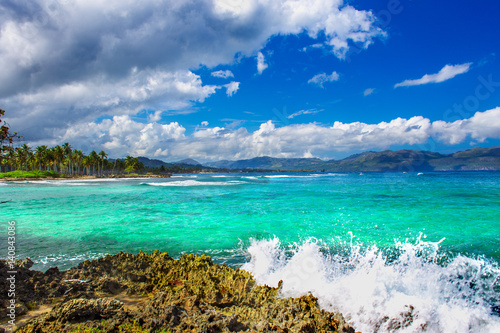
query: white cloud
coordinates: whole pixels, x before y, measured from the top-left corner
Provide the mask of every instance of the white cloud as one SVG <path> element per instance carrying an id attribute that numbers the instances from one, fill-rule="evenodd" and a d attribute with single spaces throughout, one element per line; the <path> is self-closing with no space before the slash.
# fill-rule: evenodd
<path id="1" fill-rule="evenodd" d="M 227 96 L 231 96 L 238 91 L 240 83 L 241 82 L 237 82 L 233 81 L 228 84 L 225 85 L 226 89 L 227 89 L 226 92 Z"/>
<path id="2" fill-rule="evenodd" d="M 268 66 L 267 62 L 266 64 L 265 62 L 265 58 L 262 52 L 258 52 L 257 59 L 257 68 L 258 74 L 262 74 L 262 73 Z"/>
<path id="3" fill-rule="evenodd" d="M 15 6 L 9 1 L 0 3 L 0 104 L 9 110 L 8 121 L 22 126 L 27 137 L 53 138 L 68 126 L 104 116 L 110 117 L 127 114 L 135 114 L 143 108 L 151 110 L 150 121 L 158 121 L 164 111 L 186 112 L 196 101 L 202 101 L 220 87 L 204 85 L 198 77 L 195 82 L 185 80 L 191 71 L 203 65 L 209 68 L 234 63 L 236 54 L 242 57 L 253 57 L 273 36 L 306 33 L 314 39 L 321 33 L 323 46 L 342 59 L 354 42 L 366 47 L 376 38 L 383 37 L 385 33 L 375 25 L 375 17 L 370 11 L 357 10 L 340 0 L 253 0 L 243 1 L 213 0 L 165 1 L 147 0 L 139 2 L 118 0 L 100 1 L 75 0 L 71 1 L 33 0 L 17 2 Z M 259 74 L 267 67 L 263 55 L 258 54 Z M 225 93 L 234 92 L 234 86 Z"/>
<path id="4" fill-rule="evenodd" d="M 458 120 L 451 123 L 440 121 L 435 121 L 433 124 L 433 134 L 438 140 L 451 145 L 460 143 L 464 141 L 469 137 L 478 142 L 482 142 L 489 138 L 494 139 L 500 139 L 500 107 L 483 112 L 476 112 L 474 116 L 468 119 Z"/>
<path id="5" fill-rule="evenodd" d="M 368 96 L 374 93 L 375 89 L 376 88 L 369 88 L 365 90 L 363 94 L 364 96 Z"/>
<path id="6" fill-rule="evenodd" d="M 218 70 L 220 71 L 215 71 L 211 73 L 211 76 L 225 79 L 227 78 L 234 77 L 234 74 L 229 70 Z"/>
<path id="7" fill-rule="evenodd" d="M 78 120 L 92 120 L 109 114 L 118 115 L 134 115 L 142 109 L 158 110 L 148 117 L 150 121 L 158 121 L 163 113 L 178 114 L 192 113 L 190 101 L 197 101 L 202 102 L 208 97 L 216 92 L 222 86 L 203 85 L 200 77 L 189 71 L 166 72 L 145 70 L 135 71 L 122 80 L 109 81 L 103 78 L 93 78 L 87 81 L 44 87 L 36 92 L 19 94 L 2 100 L 3 107 L 8 110 L 19 109 L 16 113 L 9 118 L 9 123 L 28 139 L 34 139 L 55 134 L 44 130 L 61 128 Z"/>
<path id="8" fill-rule="evenodd" d="M 321 110 L 311 109 L 309 110 L 301 110 L 292 114 L 287 117 L 289 119 L 293 119 L 295 117 L 302 115 L 312 114 L 316 114 L 325 110 Z"/>
<path id="9" fill-rule="evenodd" d="M 397 118 L 389 122 L 381 122 L 377 124 L 368 124 L 360 122 L 347 123 L 337 122 L 330 126 L 313 123 L 276 127 L 271 120 L 261 124 L 258 130 L 250 132 L 243 127 L 232 126 L 222 127 L 208 127 L 208 122 L 204 122 L 190 135 L 186 135 L 185 128 L 176 122 L 165 124 L 154 123 L 146 124 L 135 121 L 128 115 L 116 116 L 98 123 L 90 122 L 70 127 L 57 141 L 62 142 L 71 142 L 77 149 L 105 149 L 112 156 L 123 156 L 127 154 L 154 157 L 161 157 L 168 160 L 174 160 L 189 157 L 203 161 L 210 160 L 251 158 L 256 156 L 295 157 L 310 156 L 333 157 L 335 153 L 342 152 L 387 149 L 393 146 L 425 144 L 431 138 L 446 144 L 457 144 L 463 142 L 468 138 L 481 142 L 488 138 L 500 139 L 500 107 L 483 112 L 478 112 L 471 118 L 449 123 L 442 121 L 433 122 L 421 116 L 416 116 L 409 119 Z"/>
<path id="10" fill-rule="evenodd" d="M 418 85 L 422 85 L 430 83 L 437 83 L 445 81 L 455 77 L 456 76 L 468 72 L 470 67 L 473 63 L 466 63 L 459 65 L 447 65 L 442 68 L 438 73 L 434 74 L 425 74 L 422 78 L 413 80 L 406 80 L 402 82 L 398 83 L 394 86 L 395 88 L 400 87 L 414 86 Z"/>
<path id="11" fill-rule="evenodd" d="M 201 126 L 207 127 L 209 124 L 209 122 L 207 121 L 202 121 L 201 124 Z"/>
<path id="12" fill-rule="evenodd" d="M 329 76 L 325 73 L 321 73 L 316 75 L 307 82 L 310 84 L 314 84 L 319 86 L 322 88 L 324 88 L 323 84 L 327 82 L 331 82 L 339 80 L 339 74 L 335 71 L 333 71 Z"/>

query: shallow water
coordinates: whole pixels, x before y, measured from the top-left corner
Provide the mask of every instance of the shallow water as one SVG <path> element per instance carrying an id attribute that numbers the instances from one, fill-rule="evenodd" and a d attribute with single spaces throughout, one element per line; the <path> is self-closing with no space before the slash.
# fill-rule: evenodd
<path id="1" fill-rule="evenodd" d="M 313 174 L 229 174 L 177 175 L 168 179 L 30 181 L 21 183 L 0 182 L 0 201 L 13 200 L 0 206 L 0 232 L 6 240 L 7 221 L 16 220 L 17 255 L 35 259 L 35 269 L 46 269 L 51 266 L 70 267 L 85 259 L 97 258 L 108 253 L 162 250 L 175 257 L 185 253 L 208 253 L 217 262 L 245 268 L 252 272 L 260 283 L 275 285 L 283 279 L 283 294 L 296 296 L 311 291 L 326 309 L 339 310 L 350 317 L 356 328 L 364 332 L 391 331 L 399 321 L 407 323 L 401 313 L 413 318 L 409 326 L 398 331 L 469 331 L 469 325 L 474 331 L 499 332 L 500 283 L 499 279 L 500 237 L 500 173 L 472 173 L 439 173 Z M 8 251 L 2 240 L 0 256 Z"/>

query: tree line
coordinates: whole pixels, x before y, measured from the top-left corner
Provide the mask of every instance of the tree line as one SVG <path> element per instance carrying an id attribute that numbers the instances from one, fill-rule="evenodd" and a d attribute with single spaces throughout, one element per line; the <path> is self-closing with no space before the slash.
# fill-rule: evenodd
<path id="1" fill-rule="evenodd" d="M 0 162 L 0 172 L 6 172 L 18 170 L 27 171 L 51 171 L 72 176 L 79 175 L 86 175 L 101 176 L 113 174 L 129 173 L 138 171 L 144 168 L 143 164 L 136 157 L 128 156 L 124 159 L 107 160 L 108 154 L 103 150 L 98 153 L 94 150 L 87 155 L 81 150 L 75 150 L 68 142 L 61 145 L 57 145 L 53 147 L 49 147 L 45 145 L 38 146 L 34 149 L 25 143 L 19 147 L 15 147 L 11 146 L 4 150 Z"/>

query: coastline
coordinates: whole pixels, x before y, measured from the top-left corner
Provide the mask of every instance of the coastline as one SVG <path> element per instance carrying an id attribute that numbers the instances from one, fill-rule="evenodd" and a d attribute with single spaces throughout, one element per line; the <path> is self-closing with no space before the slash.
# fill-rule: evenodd
<path id="1" fill-rule="evenodd" d="M 34 181 L 51 180 L 82 180 L 105 179 L 120 179 L 143 178 L 170 178 L 171 176 L 170 174 L 160 175 L 145 175 L 136 174 L 132 175 L 120 175 L 98 176 L 86 176 L 88 175 L 80 176 L 54 177 L 45 177 L 23 178 L 14 178 L 10 177 L 6 178 L 0 178 L 0 181 L 7 181 L 11 182 L 22 181 L 31 181 L 36 180 Z"/>
<path id="2" fill-rule="evenodd" d="M 123 330 L 130 332 L 231 332 L 244 331 L 291 332 L 323 332 L 330 331 L 355 333 L 355 329 L 348 324 L 340 313 L 333 313 L 321 310 L 315 297 L 311 294 L 297 298 L 280 298 L 280 288 L 257 285 L 251 274 L 243 270 L 216 264 L 207 256 L 184 255 L 179 259 L 174 259 L 164 252 L 155 251 L 150 254 L 141 251 L 136 255 L 124 252 L 91 261 L 86 261 L 66 271 L 60 271 L 56 266 L 44 272 L 29 270 L 34 263 L 29 259 L 15 261 L 16 279 L 16 328 L 1 320 L 0 332 L 8 332 L 13 329 L 17 332 L 63 331 L 80 332 L 113 332 Z M 0 275 L 5 282 L 9 271 L 6 260 L 0 260 Z M 7 282 L 0 284 L 1 303 L 7 303 Z M 6 305 L 2 309 L 1 318 L 8 318 Z"/>

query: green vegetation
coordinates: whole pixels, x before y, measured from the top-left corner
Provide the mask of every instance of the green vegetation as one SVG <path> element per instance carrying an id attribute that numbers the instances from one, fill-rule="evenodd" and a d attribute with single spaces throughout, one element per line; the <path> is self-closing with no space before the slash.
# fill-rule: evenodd
<path id="1" fill-rule="evenodd" d="M 4 173 L 0 173 L 0 178 L 45 178 L 49 177 L 54 178 L 58 178 L 62 176 L 58 173 L 53 171 L 40 171 L 36 170 L 32 171 L 28 171 L 16 170 L 17 171 L 13 171 Z"/>

